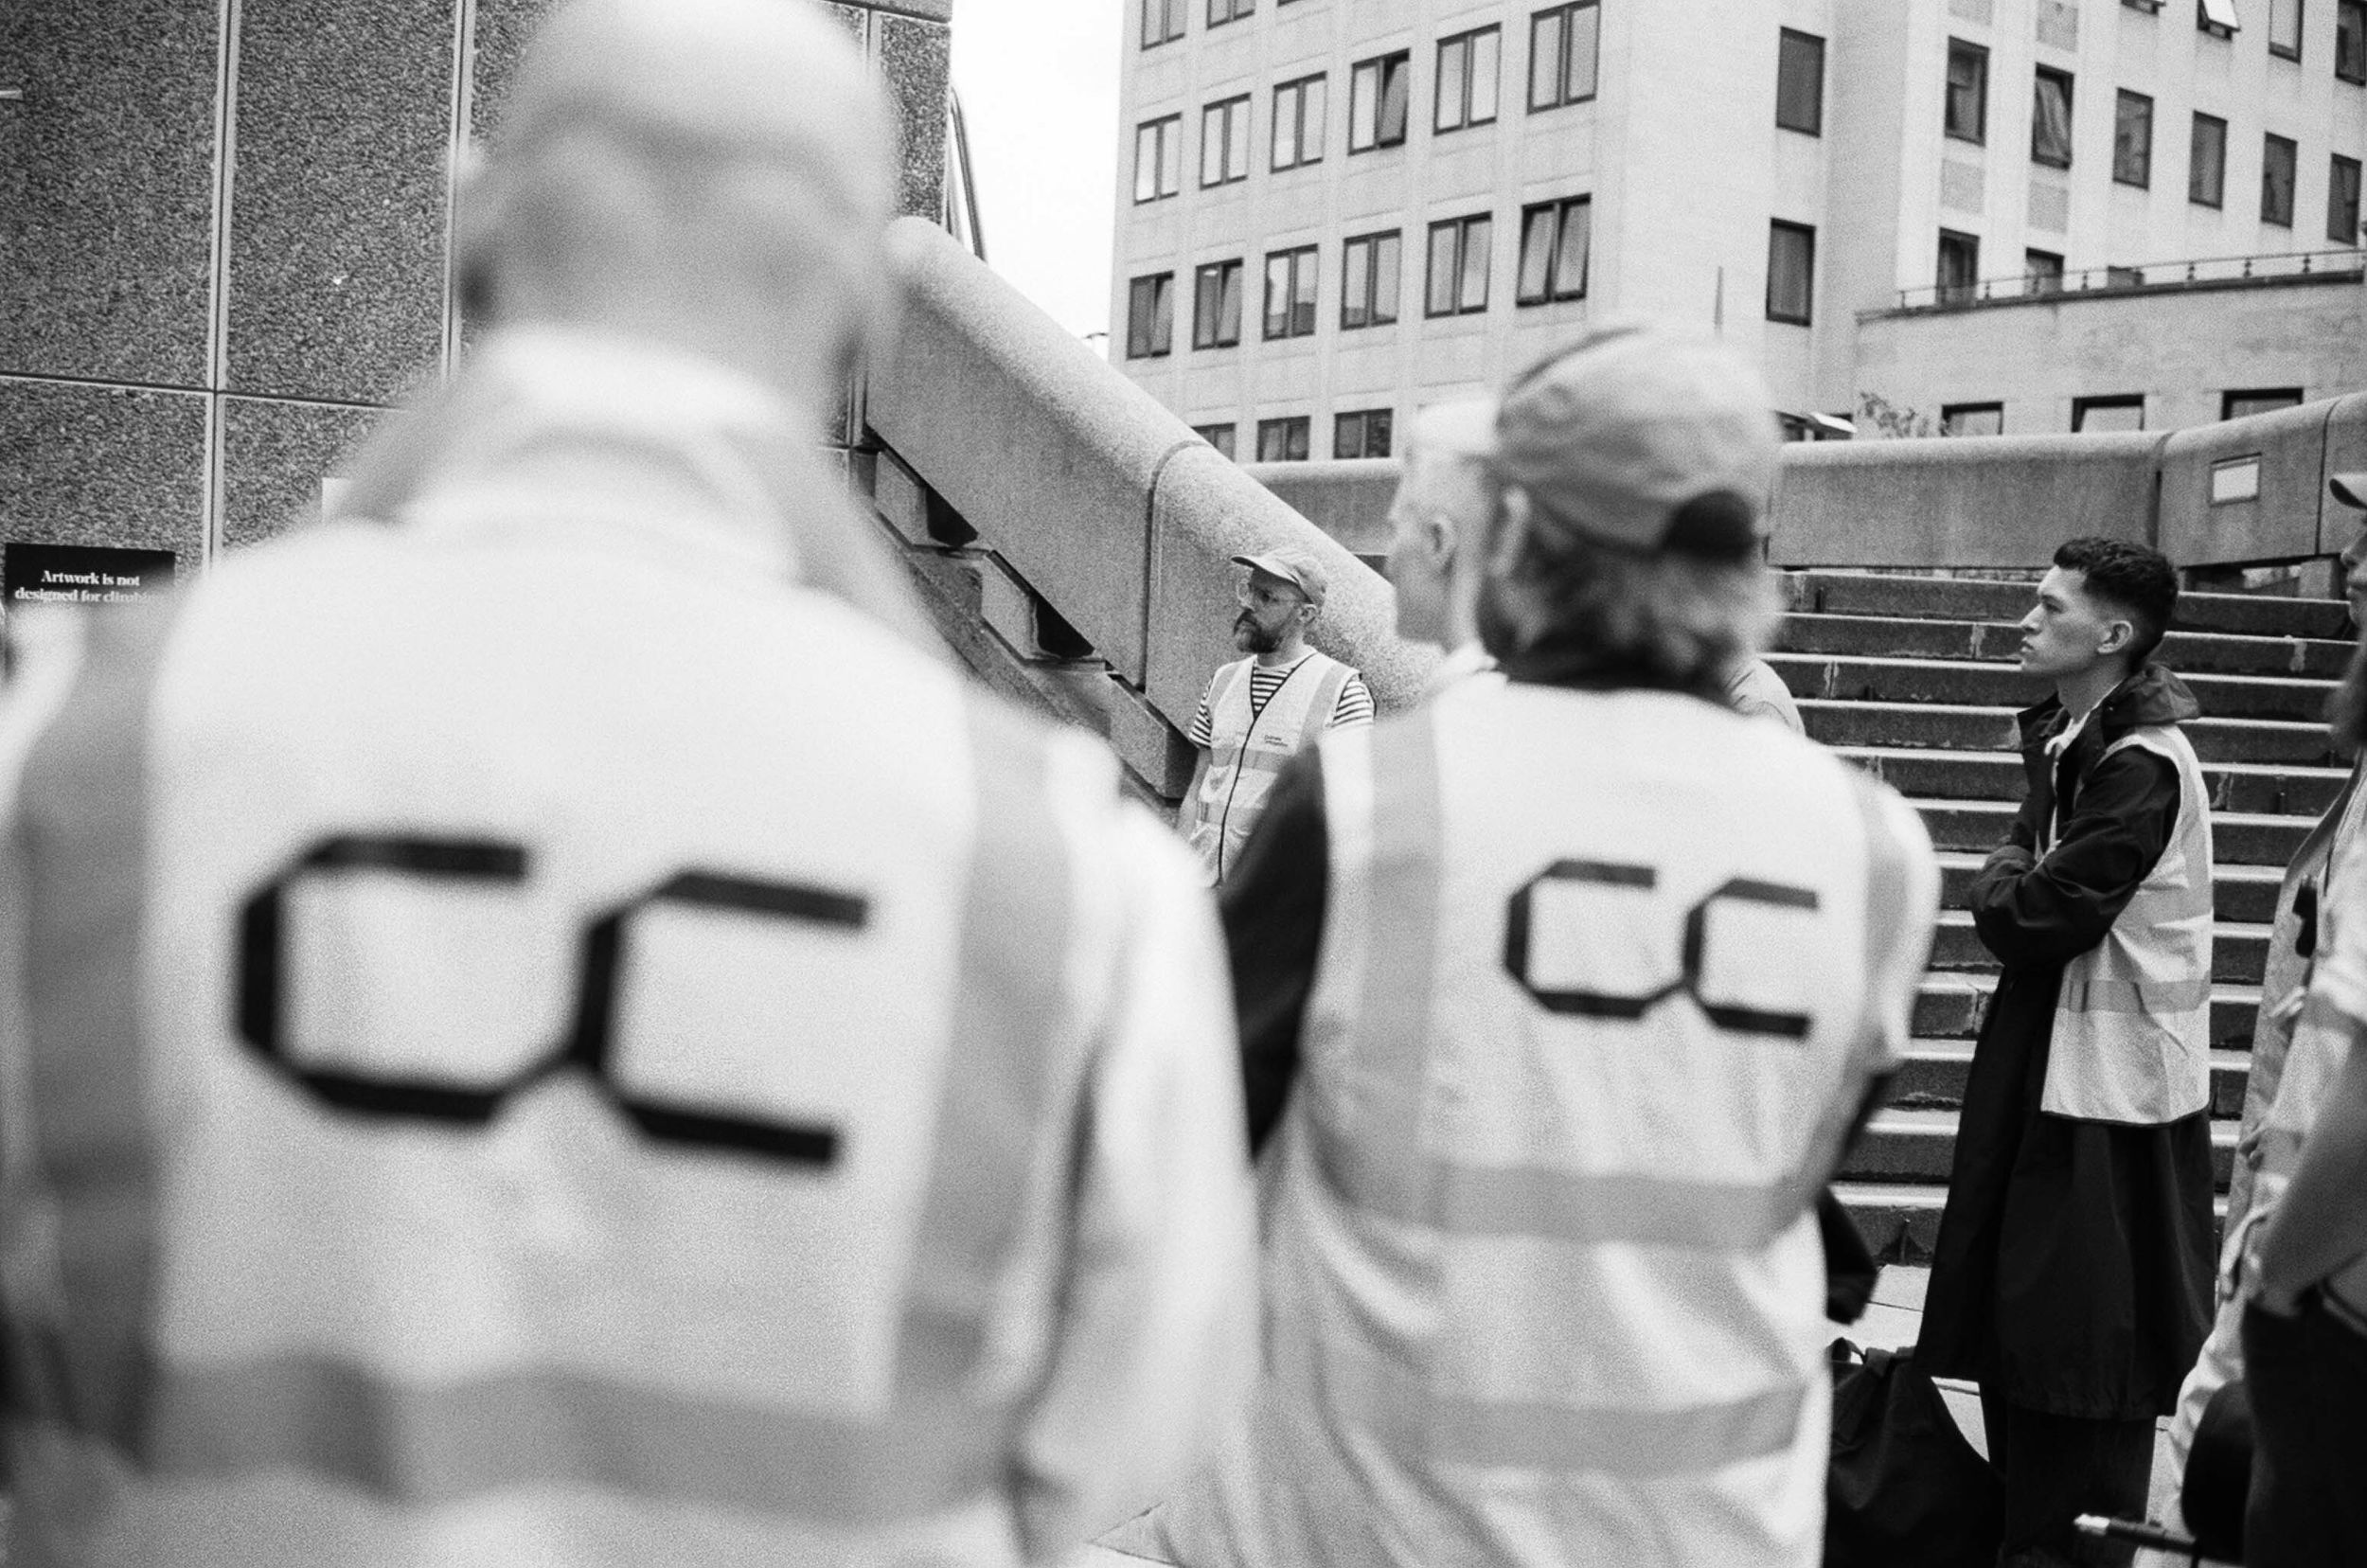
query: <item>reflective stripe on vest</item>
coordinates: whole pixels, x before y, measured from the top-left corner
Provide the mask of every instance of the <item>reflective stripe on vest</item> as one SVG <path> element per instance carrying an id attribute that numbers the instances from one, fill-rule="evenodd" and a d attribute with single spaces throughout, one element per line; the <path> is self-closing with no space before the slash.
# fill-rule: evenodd
<path id="1" fill-rule="evenodd" d="M 187 1486 L 298 1469 L 347 1492 L 418 1510 L 505 1492 L 583 1487 L 648 1503 L 655 1520 L 704 1506 L 754 1517 L 841 1526 L 914 1521 L 1006 1494 L 1021 1391 L 981 1399 L 988 1318 L 1048 1137 L 1065 1136 L 1090 1048 L 1065 984 L 1073 915 L 1068 841 L 1045 796 L 1049 739 L 1040 725 L 989 698 L 964 701 L 977 821 L 962 888 L 954 998 L 896 1342 L 892 1395 L 875 1417 L 750 1403 L 538 1363 L 525 1345 L 511 1367 L 428 1383 L 330 1351 L 278 1349 L 197 1364 L 161 1342 L 156 1290 L 176 1239 L 162 1229 L 156 1064 L 142 1023 L 144 886 L 156 846 L 146 841 L 149 698 L 164 636 L 164 617 L 138 606 L 92 617 L 89 652 L 62 716 L 40 737 L 26 769 L 10 858 L 22 868 L 28 924 L 27 1038 L 8 1070 L 30 1085 L 17 1114 L 38 1159 L 37 1191 L 9 1193 L 19 1234 L 28 1202 L 55 1213 L 46 1234 L 1 1257 L 11 1421 L 27 1449 L 103 1448 L 133 1478 L 116 1497 L 98 1492 L 99 1468 L 77 1466 L 81 1495 L 20 1496 L 20 1523 L 58 1534 L 148 1526 L 142 1477 Z"/>
<path id="2" fill-rule="evenodd" d="M 1263 813 L 1272 784 L 1285 764 L 1323 734 L 1337 708 L 1351 668 L 1311 650 L 1289 672 L 1262 708 L 1253 711 L 1251 676 L 1255 658 L 1237 661 L 1218 672 L 1209 702 L 1212 739 L 1201 791 L 1191 803 L 1187 840 L 1213 879 L 1222 881 Z"/>
<path id="3" fill-rule="evenodd" d="M 2040 1109 L 2057 1116 L 2119 1124 L 2162 1125 L 2201 1112 L 2209 1105 L 2210 1004 L 2214 918 L 2213 855 L 2207 786 L 2190 742 L 2175 725 L 2148 725 L 2121 738 L 2104 750 L 2103 758 L 2133 746 L 2164 757 L 2177 769 L 2180 794 L 2175 828 L 2157 863 L 2099 945 L 2066 964 L 2058 991 Z"/>

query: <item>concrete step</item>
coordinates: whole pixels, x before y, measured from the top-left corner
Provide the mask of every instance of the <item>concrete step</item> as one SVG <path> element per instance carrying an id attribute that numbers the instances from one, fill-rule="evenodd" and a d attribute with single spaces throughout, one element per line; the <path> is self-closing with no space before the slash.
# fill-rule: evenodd
<path id="1" fill-rule="evenodd" d="M 1775 653 L 1767 659 L 1797 698 L 1938 703 L 1967 705 L 2026 707 L 2046 695 L 2043 687 L 2010 666 L 1966 660 L 1915 660 Z M 2205 715 L 2222 718 L 2245 718 L 2323 722 L 2335 683 L 2311 677 L 2195 673 L 2183 677 Z"/>
<path id="2" fill-rule="evenodd" d="M 2006 622 L 1829 615 L 1802 613 L 1789 615 L 1779 631 L 1773 651 L 1814 655 L 1970 660 L 2011 665 L 2017 658 L 2022 635 L 2018 625 Z M 2348 639 L 2243 636 L 2212 633 L 2173 632 L 2165 638 L 2157 658 L 2177 671 L 2294 675 L 2336 679 L 2344 671 L 2354 645 Z"/>
<path id="3" fill-rule="evenodd" d="M 1972 1040 L 1913 1040 L 1892 1089 L 1892 1103 L 1901 1109 L 1946 1109 L 1960 1105 L 1974 1048 Z M 2213 1114 L 2233 1117 L 2240 1115 L 2250 1064 L 2250 1051 L 2220 1048 L 2211 1052 Z"/>
<path id="4" fill-rule="evenodd" d="M 2262 981 L 2270 928 L 2267 925 L 2220 922 L 2215 926 L 2213 948 L 2213 979 L 2229 983 L 2257 985 Z M 1933 971 L 1955 972 L 1989 972 L 1998 970 L 1998 961 L 1981 941 L 1970 914 L 1961 910 L 1943 910 L 1939 917 L 1930 965 Z"/>
<path id="5" fill-rule="evenodd" d="M 1968 621 L 2018 621 L 2033 604 L 2036 579 L 2012 581 L 1831 571 L 1791 573 L 1792 604 L 1802 612 L 1886 617 L 1939 618 Z M 2343 601 L 2265 595 L 2182 593 L 2175 624 L 2179 629 L 2249 635 L 2349 641 L 2355 636 Z"/>
<path id="6" fill-rule="evenodd" d="M 1798 704 L 1810 737 L 1828 746 L 2014 753 L 2019 743 L 2014 708 L 1998 704 L 1803 698 Z M 2182 726 L 2201 760 L 2329 767 L 2338 765 L 2324 722 L 2319 718 L 2299 721 L 2207 717 Z"/>
<path id="7" fill-rule="evenodd" d="M 1835 748 L 1843 757 L 1909 795 L 1931 798 L 2020 801 L 2025 793 L 2025 770 L 2020 755 L 2006 752 L 1950 752 L 1911 747 L 1851 746 Z M 2215 762 L 2204 765 L 2214 811 L 2317 816 L 2334 801 L 2347 775 L 2341 769 L 2269 763 Z"/>
<path id="8" fill-rule="evenodd" d="M 2215 866 L 2215 909 L 2222 921 L 2264 925 L 2271 920 L 2282 882 L 2282 866 L 2221 864 Z M 1972 879 L 1986 857 L 1984 851 L 1950 850 L 1938 854 L 1943 876 L 1942 903 L 1948 909 L 1964 909 Z"/>
<path id="9" fill-rule="evenodd" d="M 1946 1199 L 1945 1183 L 1920 1182 L 1838 1181 L 1832 1187 L 1879 1263 L 1923 1265 L 1931 1260 Z M 2223 1193 L 2215 1198 L 2215 1251 L 2224 1226 L 2227 1199 Z"/>
<path id="10" fill-rule="evenodd" d="M 2311 817 L 2214 811 L 2212 822 L 2215 859 L 2217 863 L 2282 866 L 2289 862 L 2314 823 Z M 2012 802 L 1910 799 L 1921 815 L 1936 848 L 1987 852 L 2004 842 L 2018 809 Z"/>
<path id="11" fill-rule="evenodd" d="M 1844 1160 L 1841 1173 L 1843 1180 L 1946 1182 L 1949 1177 L 1959 1119 L 1957 1111 L 1887 1108 L 1875 1114 Z M 2214 1180 L 2216 1189 L 2225 1191 L 2233 1167 L 2240 1126 L 2234 1119 L 2215 1119 L 2212 1125 Z"/>
<path id="12" fill-rule="evenodd" d="M 1911 1034 L 1921 1039 L 1969 1039 L 1976 1036 L 1990 995 L 1996 986 L 1996 974 L 1972 971 L 1928 971 L 1919 986 L 1912 1014 Z M 2249 1050 L 2260 996 L 2259 986 L 2217 982 L 2213 989 L 2210 1041 L 2217 1048 Z"/>

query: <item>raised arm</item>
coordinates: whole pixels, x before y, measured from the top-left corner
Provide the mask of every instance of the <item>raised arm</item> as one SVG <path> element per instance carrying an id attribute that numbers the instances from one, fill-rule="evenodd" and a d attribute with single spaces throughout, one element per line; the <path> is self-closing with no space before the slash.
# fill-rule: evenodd
<path id="1" fill-rule="evenodd" d="M 2019 823 L 2016 838 L 1991 854 L 1973 882 L 1967 901 L 1983 942 L 2002 962 L 2017 965 L 2062 963 L 2098 945 L 2158 862 L 2176 825 L 2180 787 L 2174 763 L 2152 752 L 2131 745 L 2104 759 L 2091 771 L 2055 847 L 2040 860 L 2021 839 L 2029 825 Z"/>

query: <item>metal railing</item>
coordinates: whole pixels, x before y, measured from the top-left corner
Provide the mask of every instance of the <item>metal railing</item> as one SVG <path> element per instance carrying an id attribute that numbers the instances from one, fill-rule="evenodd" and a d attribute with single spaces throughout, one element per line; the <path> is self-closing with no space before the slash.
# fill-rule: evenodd
<path id="1" fill-rule="evenodd" d="M 2316 281 L 2357 281 L 2367 276 L 2367 253 L 2350 249 L 2177 260 L 2088 268 L 2057 274 L 2023 274 L 1898 290 L 1895 311 L 1931 311 L 2152 292 Z"/>

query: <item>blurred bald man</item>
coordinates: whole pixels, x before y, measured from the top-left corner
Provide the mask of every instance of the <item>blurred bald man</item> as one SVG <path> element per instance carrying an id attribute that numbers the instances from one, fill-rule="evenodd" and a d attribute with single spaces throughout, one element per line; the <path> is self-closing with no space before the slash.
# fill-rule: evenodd
<path id="1" fill-rule="evenodd" d="M 844 33 L 801 0 L 600 0 L 561 9 L 526 55 L 504 143 L 463 197 L 456 260 L 490 329 L 456 385 L 390 431 L 355 476 L 357 515 L 235 557 L 176 599 L 110 615 L 31 616 L 0 706 L 0 1277 L 12 1562 L 200 1568 L 738 1563 L 1005 1565 L 1047 1562 L 1176 1483 L 1251 1371 L 1253 1249 L 1241 1102 L 1219 936 L 1188 855 L 1122 794 L 1113 758 L 967 686 L 941 657 L 817 456 L 816 426 L 883 307 L 880 243 L 892 185 L 884 116 Z"/>
<path id="2" fill-rule="evenodd" d="M 1426 406 L 1413 423 L 1399 484 L 1389 511 L 1392 532 L 1385 571 L 1395 590 L 1397 633 L 1405 639 L 1440 645 L 1449 654 L 1430 677 L 1433 695 L 1495 666 L 1479 641 L 1475 616 L 1480 573 L 1477 560 L 1500 492 L 1487 466 L 1497 409 L 1492 399 L 1473 398 Z"/>

